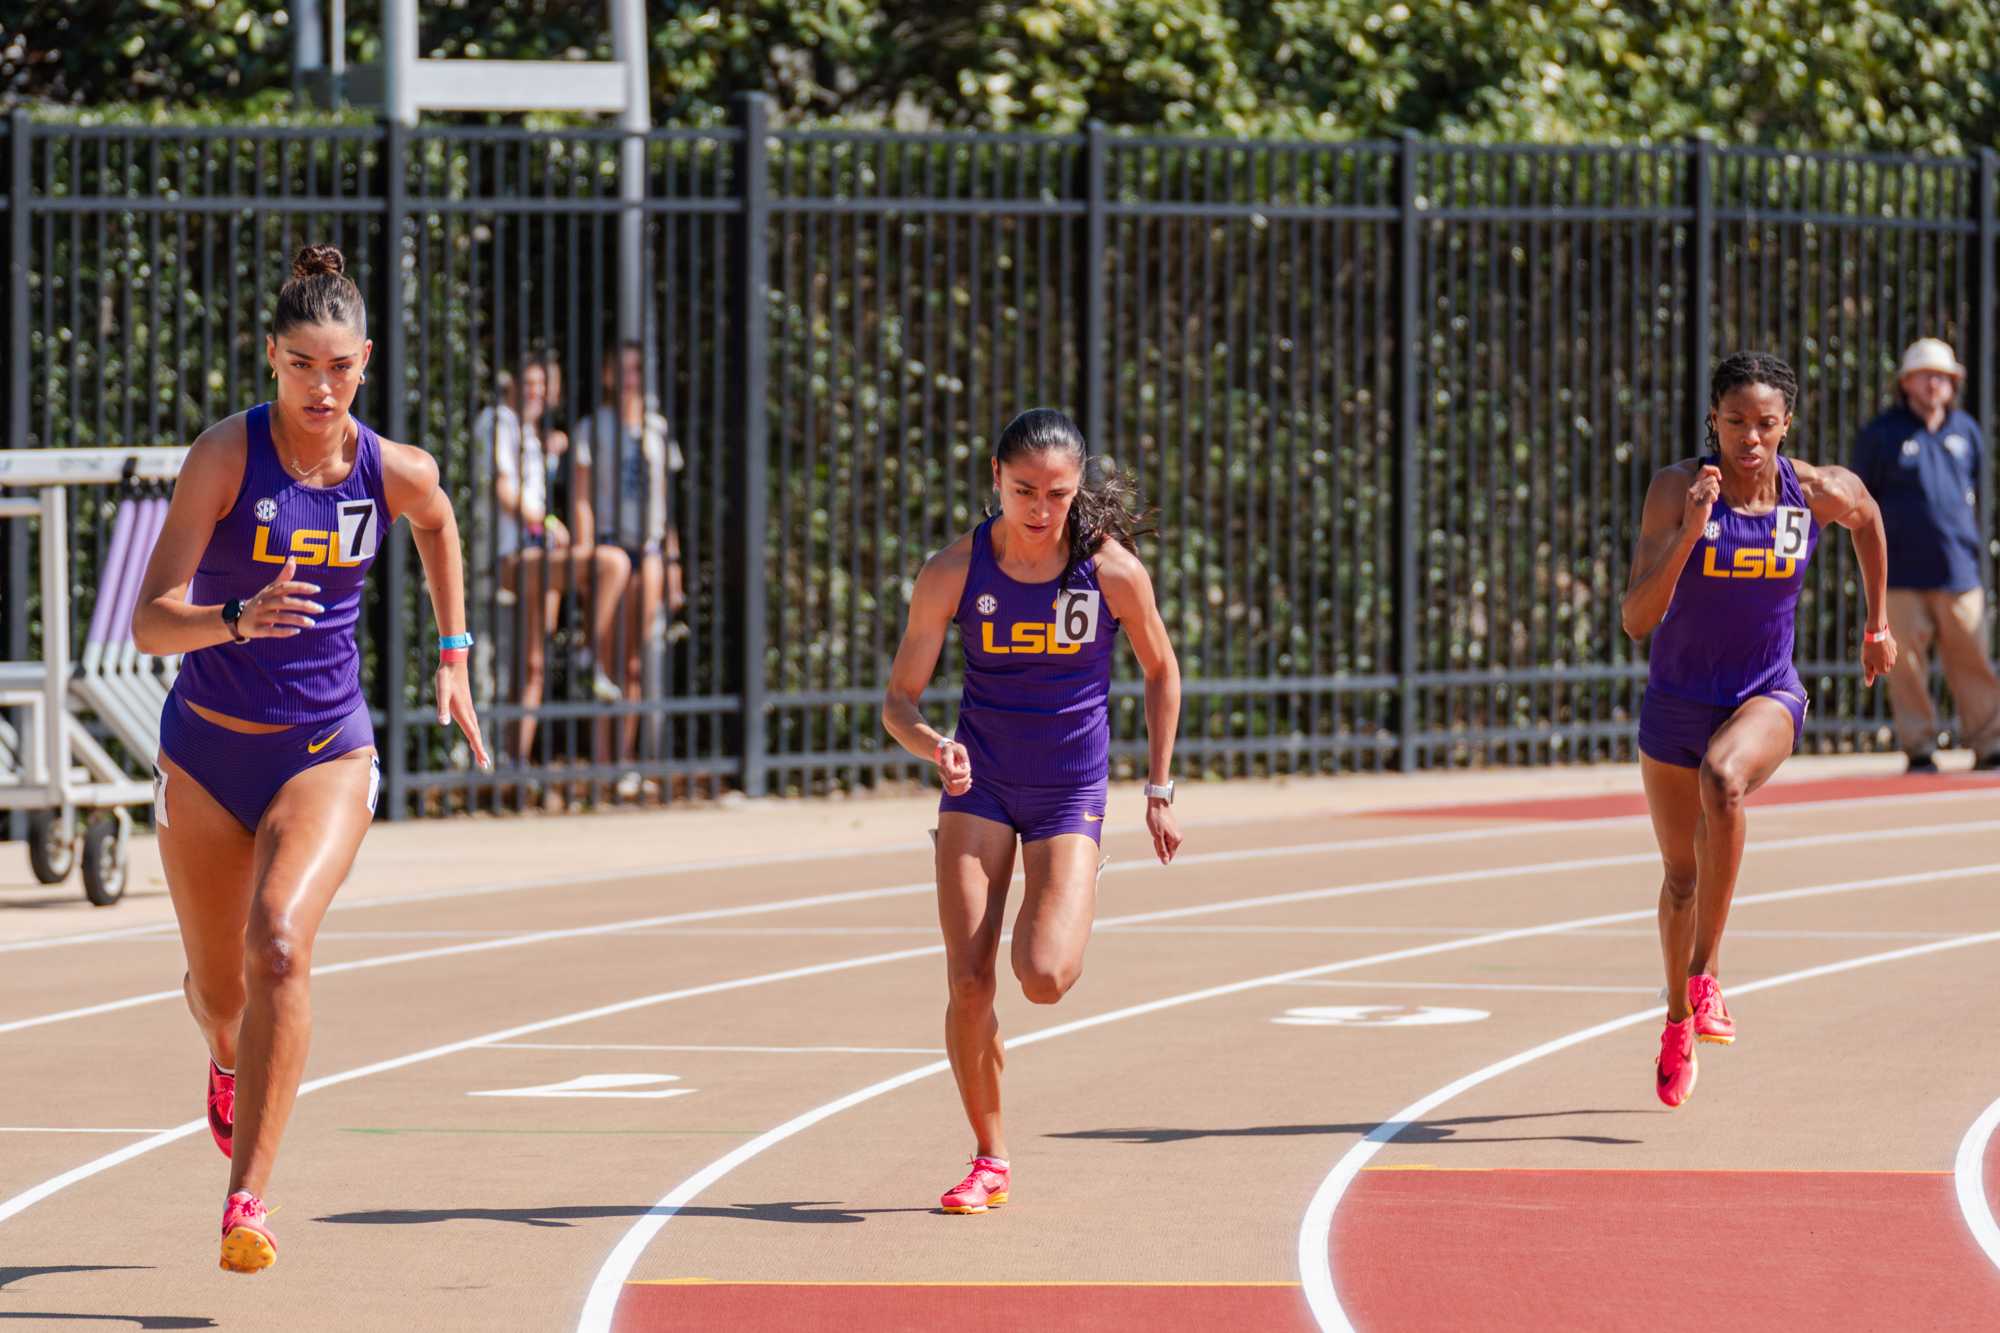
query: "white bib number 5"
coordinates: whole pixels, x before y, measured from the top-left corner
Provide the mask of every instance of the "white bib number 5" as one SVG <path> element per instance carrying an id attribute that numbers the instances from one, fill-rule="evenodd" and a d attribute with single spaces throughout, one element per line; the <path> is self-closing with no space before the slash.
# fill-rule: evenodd
<path id="1" fill-rule="evenodd" d="M 1068 646 L 1092 643 L 1097 636 L 1101 605 L 1101 594 L 1096 590 L 1070 589 L 1058 594 L 1053 641 L 1056 645 Z"/>
<path id="2" fill-rule="evenodd" d="M 1784 559 L 1795 559 L 1803 557 L 1807 550 L 1811 518 L 1810 511 L 1804 508 L 1780 506 L 1775 511 L 1774 551 L 1777 556 Z"/>

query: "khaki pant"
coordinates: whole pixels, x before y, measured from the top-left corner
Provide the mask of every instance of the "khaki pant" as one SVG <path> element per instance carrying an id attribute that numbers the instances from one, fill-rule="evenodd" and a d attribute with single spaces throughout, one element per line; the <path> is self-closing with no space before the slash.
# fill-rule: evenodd
<path id="1" fill-rule="evenodd" d="M 1964 592 L 1891 588 L 1888 592 L 1888 619 L 1899 653 L 1889 677 L 1888 686 L 1898 746 L 1911 756 L 1927 756 L 1935 751 L 1939 727 L 1929 687 L 1929 651 L 1934 644 L 1960 718 L 1959 744 L 1981 757 L 2000 749 L 2000 682 L 1985 652 L 1985 591 L 1977 588 Z"/>

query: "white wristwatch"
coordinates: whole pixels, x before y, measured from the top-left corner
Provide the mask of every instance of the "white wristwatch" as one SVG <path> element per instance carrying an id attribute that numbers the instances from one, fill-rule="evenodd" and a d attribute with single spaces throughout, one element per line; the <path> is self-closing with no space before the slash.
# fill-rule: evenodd
<path id="1" fill-rule="evenodd" d="M 1171 805 L 1174 799 L 1175 783 L 1170 779 L 1165 785 L 1154 785 L 1149 782 L 1144 787 L 1144 795 L 1149 799 L 1160 799 Z"/>

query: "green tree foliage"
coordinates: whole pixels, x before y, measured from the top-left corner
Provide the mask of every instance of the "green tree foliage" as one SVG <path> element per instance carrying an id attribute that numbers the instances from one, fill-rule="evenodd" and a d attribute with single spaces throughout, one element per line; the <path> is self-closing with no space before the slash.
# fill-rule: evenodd
<path id="1" fill-rule="evenodd" d="M 1350 138 L 1409 130 L 1445 139 L 1638 141 L 1706 132 L 1726 141 L 1791 146 L 1958 152 L 2000 139 L 2000 11 L 1987 4 L 1938 5 L 1932 0 L 1288 0 L 1071 0 L 943 5 L 927 0 L 647 0 L 655 110 L 663 123 L 714 123 L 741 90 L 772 93 L 789 121 L 1001 129 L 1069 130 L 1089 119 L 1159 131 Z M 290 95 L 291 34 L 284 0 L 27 0 L 25 18 L 0 28 L 0 96 L 74 105 L 151 101 L 171 110 L 211 102 L 270 112 Z M 609 29 L 603 0 L 428 0 L 420 9 L 428 54 L 537 58 L 606 56 Z M 354 0 L 349 9 L 351 60 L 379 57 L 379 0 Z"/>

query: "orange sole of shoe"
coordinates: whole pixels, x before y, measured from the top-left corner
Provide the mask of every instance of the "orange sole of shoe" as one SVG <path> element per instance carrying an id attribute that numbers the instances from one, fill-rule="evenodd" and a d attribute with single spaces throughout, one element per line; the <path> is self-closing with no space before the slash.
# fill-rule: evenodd
<path id="1" fill-rule="evenodd" d="M 239 1226 L 222 1239 L 220 1266 L 222 1270 L 253 1275 L 275 1265 L 276 1251 L 269 1239 L 255 1230 Z"/>
<path id="2" fill-rule="evenodd" d="M 1707 1044 L 1730 1045 L 1734 1043 L 1735 1039 L 1733 1035 L 1729 1036 L 1697 1034 L 1697 1040 Z"/>
<path id="3" fill-rule="evenodd" d="M 941 1211 L 953 1215 L 971 1215 L 986 1212 L 993 1208 L 999 1207 L 1007 1203 L 1008 1195 L 1003 1192 L 998 1194 L 991 1196 L 987 1204 L 977 1207 L 943 1207 Z"/>

